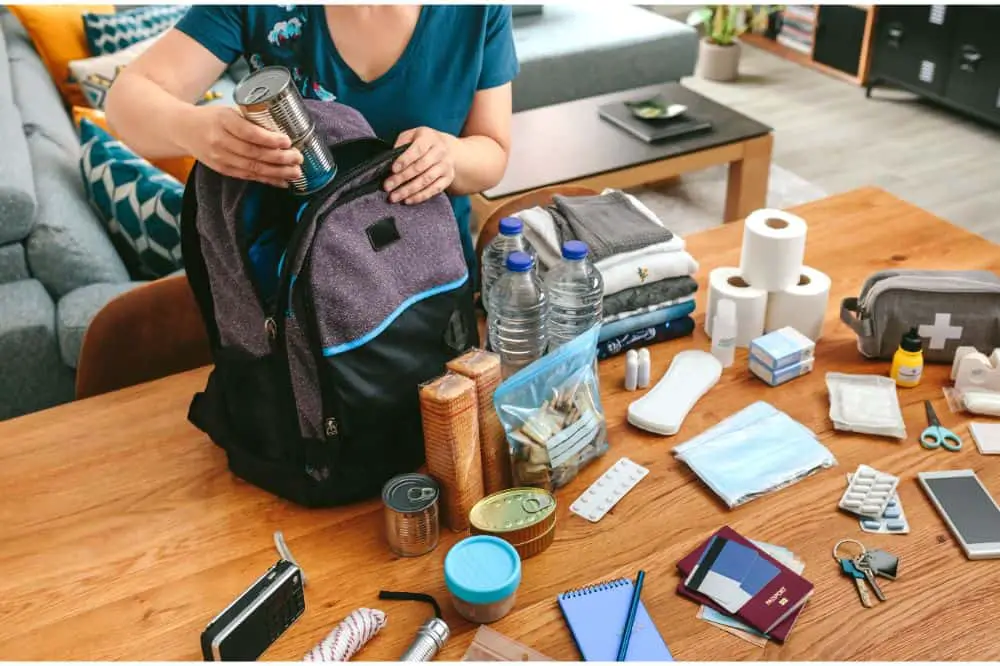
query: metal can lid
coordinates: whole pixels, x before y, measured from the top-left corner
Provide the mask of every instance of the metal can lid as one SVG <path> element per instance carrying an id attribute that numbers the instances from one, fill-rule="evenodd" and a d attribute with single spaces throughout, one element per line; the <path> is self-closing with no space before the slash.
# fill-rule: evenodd
<path id="1" fill-rule="evenodd" d="M 291 84 L 291 76 L 290 71 L 283 67 L 272 66 L 262 68 L 243 79 L 237 86 L 234 92 L 234 99 L 239 106 L 257 104 L 268 101 L 278 95 Z"/>
<path id="2" fill-rule="evenodd" d="M 435 503 L 439 497 L 440 489 L 438 483 L 430 477 L 422 474 L 412 473 L 397 476 L 389 480 L 383 488 L 382 495 L 383 503 L 388 507 L 399 512 L 418 512 L 426 509 Z"/>
<path id="3" fill-rule="evenodd" d="M 470 520 L 477 529 L 492 533 L 510 532 L 539 524 L 552 516 L 556 508 L 556 501 L 553 495 L 543 489 L 533 488 L 514 488 L 492 494 L 476 503 L 470 513 Z"/>

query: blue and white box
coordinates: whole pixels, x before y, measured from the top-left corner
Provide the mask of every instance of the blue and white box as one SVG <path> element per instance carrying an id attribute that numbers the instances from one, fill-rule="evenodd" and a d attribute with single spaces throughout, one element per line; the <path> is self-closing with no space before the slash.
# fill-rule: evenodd
<path id="1" fill-rule="evenodd" d="M 778 371 L 785 368 L 814 360 L 815 343 L 797 330 L 791 327 L 785 327 L 754 339 L 751 343 L 749 351 L 750 355 L 757 360 L 760 365 L 771 371 Z"/>
<path id="2" fill-rule="evenodd" d="M 772 387 L 780 385 L 810 372 L 813 368 L 814 362 L 814 358 L 809 358 L 798 363 L 775 370 L 767 367 L 756 357 L 751 356 L 749 360 L 750 371 L 756 376 Z"/>

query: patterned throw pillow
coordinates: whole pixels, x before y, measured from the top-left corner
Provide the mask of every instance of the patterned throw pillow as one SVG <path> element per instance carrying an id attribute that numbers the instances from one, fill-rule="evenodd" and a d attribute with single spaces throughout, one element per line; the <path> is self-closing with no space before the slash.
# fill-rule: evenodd
<path id="1" fill-rule="evenodd" d="M 160 36 L 156 36 L 110 54 L 71 61 L 68 66 L 73 79 L 78 82 L 91 107 L 103 110 L 107 94 L 121 70 L 130 64 L 158 40 Z"/>
<path id="2" fill-rule="evenodd" d="M 180 233 L 180 213 L 182 208 L 183 186 L 174 178 L 160 171 L 131 151 L 101 128 L 84 118 L 80 124 L 80 138 L 82 147 L 81 172 L 90 202 L 107 226 L 110 237 L 135 279 L 154 279 L 165 276 L 182 268 Z"/>
<path id="3" fill-rule="evenodd" d="M 164 32 L 180 20 L 189 9 L 189 5 L 157 5 L 141 7 L 116 13 L 99 13 L 87 12 L 82 15 L 86 37 L 92 56 L 111 54 Z"/>

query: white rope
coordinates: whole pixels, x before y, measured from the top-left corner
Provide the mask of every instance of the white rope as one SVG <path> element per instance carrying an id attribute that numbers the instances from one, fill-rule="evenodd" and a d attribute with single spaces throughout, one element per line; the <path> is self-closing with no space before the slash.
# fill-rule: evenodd
<path id="1" fill-rule="evenodd" d="M 304 657 L 303 661 L 324 662 L 339 662 L 348 661 L 368 642 L 375 637 L 386 623 L 386 616 L 384 612 L 374 609 L 362 608 L 352 612 L 322 641 L 316 646 Z"/>

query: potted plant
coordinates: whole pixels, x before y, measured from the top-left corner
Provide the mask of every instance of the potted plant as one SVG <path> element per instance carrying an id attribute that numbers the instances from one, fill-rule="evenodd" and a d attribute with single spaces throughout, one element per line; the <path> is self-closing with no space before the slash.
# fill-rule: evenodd
<path id="1" fill-rule="evenodd" d="M 718 81 L 732 81 L 738 77 L 740 51 L 739 36 L 749 31 L 764 32 L 768 29 L 771 15 L 780 10 L 781 6 L 740 6 L 714 5 L 704 7 L 694 11 L 688 16 L 687 23 L 694 26 L 702 26 L 704 33 L 700 42 L 696 73 L 703 78 Z"/>

